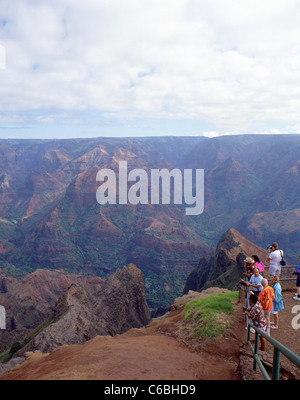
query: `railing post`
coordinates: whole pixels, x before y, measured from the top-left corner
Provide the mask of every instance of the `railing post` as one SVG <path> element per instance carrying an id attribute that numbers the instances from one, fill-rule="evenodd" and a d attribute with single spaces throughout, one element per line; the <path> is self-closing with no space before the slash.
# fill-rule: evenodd
<path id="1" fill-rule="evenodd" d="M 253 370 L 256 371 L 257 369 L 257 363 L 255 355 L 256 357 L 258 353 L 259 334 L 256 330 L 255 332 L 255 340 L 254 351 L 254 355 Z"/>
<path id="2" fill-rule="evenodd" d="M 249 308 L 249 288 L 250 287 L 246 286 L 246 308 Z M 247 314 L 246 321 L 246 326 L 248 330 L 248 341 L 250 338 L 250 334 L 249 323 L 250 319 Z M 245 279 L 246 283 L 249 280 L 247 276 Z"/>
<path id="3" fill-rule="evenodd" d="M 274 345 L 273 361 L 272 378 L 272 380 L 279 380 L 280 366 L 280 352 Z"/>
<path id="4" fill-rule="evenodd" d="M 248 318 L 247 321 L 247 342 L 251 341 L 250 340 L 250 325 L 248 323 Z"/>

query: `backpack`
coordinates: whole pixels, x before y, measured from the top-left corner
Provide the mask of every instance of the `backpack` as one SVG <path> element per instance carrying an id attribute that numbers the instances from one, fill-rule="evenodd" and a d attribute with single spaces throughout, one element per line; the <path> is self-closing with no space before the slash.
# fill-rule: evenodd
<path id="1" fill-rule="evenodd" d="M 281 254 L 281 259 L 280 264 L 281 266 L 285 266 L 286 265 L 286 261 L 284 260 L 282 251 L 280 250 L 279 250 Z"/>

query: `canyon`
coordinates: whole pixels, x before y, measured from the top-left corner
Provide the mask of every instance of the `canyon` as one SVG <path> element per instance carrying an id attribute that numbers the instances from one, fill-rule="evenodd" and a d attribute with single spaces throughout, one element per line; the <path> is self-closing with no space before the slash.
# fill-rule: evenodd
<path id="1" fill-rule="evenodd" d="M 208 260 L 214 256 L 216 247 L 220 238 L 227 229 L 234 228 L 249 240 L 263 248 L 274 241 L 278 242 L 290 262 L 296 262 L 300 242 L 299 157 L 300 135 L 239 135 L 214 138 L 194 137 L 103 138 L 64 140 L 0 140 L 0 267 L 7 276 L 18 279 L 37 270 L 63 270 L 70 274 L 95 276 L 105 279 L 119 268 L 130 263 L 137 265 L 144 274 L 147 300 L 151 309 L 169 305 L 175 297 L 181 294 L 187 278 L 204 256 Z M 138 168 L 150 173 L 152 169 L 204 170 L 204 209 L 201 215 L 185 215 L 184 204 L 129 204 L 101 205 L 97 203 L 96 194 L 99 184 L 96 179 L 99 169 L 106 168 L 115 172 L 117 178 L 119 161 L 127 161 L 128 171 Z"/>

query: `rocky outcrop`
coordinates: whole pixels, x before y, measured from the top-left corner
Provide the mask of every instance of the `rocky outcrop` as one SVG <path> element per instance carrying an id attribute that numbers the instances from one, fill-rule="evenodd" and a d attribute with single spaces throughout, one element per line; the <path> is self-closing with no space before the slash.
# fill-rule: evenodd
<path id="1" fill-rule="evenodd" d="M 249 241 L 233 228 L 232 228 L 224 233 L 219 242 L 214 256 L 210 258 L 202 257 L 199 262 L 198 266 L 193 270 L 187 279 L 183 293 L 186 294 L 190 290 L 199 291 L 214 286 L 227 288 L 231 290 L 235 288 L 241 277 L 242 272 L 244 272 L 244 261 L 247 256 L 257 255 L 264 264 L 267 265 L 268 252 Z"/>
<path id="2" fill-rule="evenodd" d="M 243 316 L 240 312 L 240 304 L 233 304 L 234 310 L 238 309 L 238 313 L 234 312 L 228 316 L 228 328 L 224 337 L 212 340 L 199 341 L 193 333 L 192 323 L 182 321 L 182 314 L 184 305 L 193 299 L 204 298 L 217 293 L 226 292 L 226 289 L 211 288 L 201 293 L 191 293 L 187 296 L 183 296 L 174 303 L 171 311 L 163 317 L 155 319 L 143 329 L 131 329 L 122 335 L 108 336 L 97 336 L 81 345 L 75 346 L 62 346 L 49 353 L 42 353 L 38 351 L 28 352 L 24 355 L 26 359 L 24 363 L 11 371 L 2 375 L 0 370 L 0 380 L 63 380 L 67 379 L 78 380 L 84 379 L 101 381 L 114 380 L 203 380 L 239 380 L 238 362 L 240 338 L 245 336 Z M 10 365 L 5 366 L 4 372 L 9 369 Z M 128 271 L 121 271 L 123 277 Z"/>
<path id="3" fill-rule="evenodd" d="M 39 350 L 43 352 L 48 352 L 62 345 L 69 344 L 81 344 L 97 335 L 114 335 L 123 333 L 132 328 L 140 328 L 148 324 L 151 318 L 145 295 L 143 274 L 135 265 L 130 264 L 118 270 L 112 275 L 108 279 L 102 287 L 97 291 L 89 292 L 81 284 L 73 284 L 64 295 L 60 298 L 55 307 L 52 317 L 52 323 L 40 333 L 26 346 L 17 354 L 21 354 L 29 350 Z"/>
<path id="4" fill-rule="evenodd" d="M 89 293 L 100 290 L 104 283 L 104 279 L 98 277 L 69 274 L 62 270 L 45 270 L 39 269 L 21 279 L 17 279 L 6 275 L 0 271 L 0 304 L 4 306 L 6 310 L 6 331 L 0 331 L 0 353 L 11 346 L 15 342 L 19 340 L 43 322 L 53 310 L 57 301 L 68 289 L 73 284 L 79 285 L 82 289 Z"/>

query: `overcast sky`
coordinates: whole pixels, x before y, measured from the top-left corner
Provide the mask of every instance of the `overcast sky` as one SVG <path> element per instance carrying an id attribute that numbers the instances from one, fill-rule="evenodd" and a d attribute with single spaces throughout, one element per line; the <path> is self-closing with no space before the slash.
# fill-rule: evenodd
<path id="1" fill-rule="evenodd" d="M 255 133 L 265 132 L 282 133 L 300 133 L 300 0 L 57 0 L 1 0 L 0 5 L 0 138 L 23 137 L 29 138 L 113 136 L 185 135 L 207 135 Z"/>

